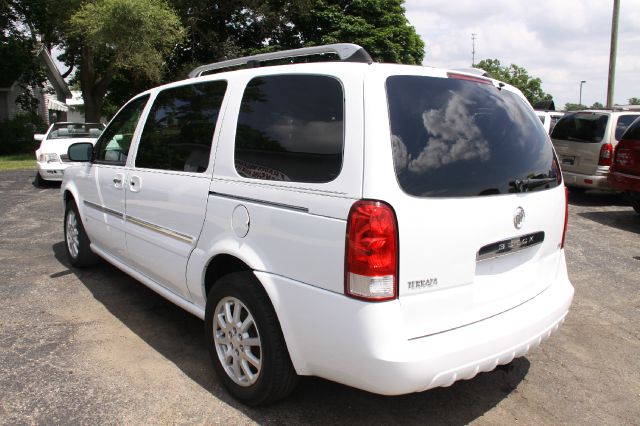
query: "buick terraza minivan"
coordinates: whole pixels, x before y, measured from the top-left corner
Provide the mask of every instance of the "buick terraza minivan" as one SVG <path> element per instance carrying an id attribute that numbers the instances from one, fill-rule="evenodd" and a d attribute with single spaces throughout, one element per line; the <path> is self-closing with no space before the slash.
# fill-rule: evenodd
<path id="1" fill-rule="evenodd" d="M 206 341 L 215 371 L 230 393 L 249 405 L 273 402 L 290 394 L 299 376 L 317 376 L 379 394 L 396 395 L 447 386 L 523 356 L 561 326 L 571 303 L 574 290 L 567 276 L 564 247 L 567 219 L 566 191 L 552 145 L 532 108 L 517 89 L 489 78 L 444 69 L 375 63 L 360 46 L 342 44 L 254 56 L 200 67 L 186 80 L 158 87 L 133 97 L 115 116 L 95 144 L 74 144 L 68 149 L 71 160 L 84 162 L 67 170 L 62 187 L 66 249 L 72 265 L 86 268 L 101 257 L 204 321 Z M 275 65 L 306 54 L 322 61 Z"/>

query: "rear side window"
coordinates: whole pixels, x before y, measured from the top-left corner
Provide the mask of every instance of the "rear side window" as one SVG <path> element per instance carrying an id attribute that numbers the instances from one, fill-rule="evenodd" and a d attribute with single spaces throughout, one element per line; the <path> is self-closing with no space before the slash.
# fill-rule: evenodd
<path id="1" fill-rule="evenodd" d="M 638 117 L 638 115 L 619 115 L 616 125 L 615 134 L 615 140 L 620 140 L 622 136 L 627 129 Z"/>
<path id="2" fill-rule="evenodd" d="M 399 185 L 407 194 L 420 197 L 470 197 L 518 192 L 517 181 L 529 178 L 557 178 L 558 169 L 548 137 L 534 112 L 514 93 L 496 88 L 492 85 L 451 78 L 438 78 L 419 76 L 392 76 L 386 80 L 394 164 Z M 557 180 L 530 189 L 540 190 L 558 185 Z"/>
<path id="3" fill-rule="evenodd" d="M 344 130 L 344 97 L 341 83 L 333 77 L 314 75 L 280 75 L 254 78 L 248 84 L 244 93 L 236 130 L 235 153 L 235 167 L 238 174 L 244 177 L 265 180 L 322 183 L 334 180 L 340 172 L 342 165 Z"/>
<path id="4" fill-rule="evenodd" d="M 604 136 L 609 117 L 609 115 L 605 114 L 586 112 L 579 112 L 577 113 L 567 113 L 556 125 L 551 135 L 552 139 L 557 139 L 588 143 L 600 143 Z"/>
<path id="5" fill-rule="evenodd" d="M 211 81 L 166 89 L 158 94 L 147 118 L 136 155 L 135 167 L 144 168 L 203 173 L 208 166 L 213 136 L 220 109 L 227 85 L 226 81 Z"/>

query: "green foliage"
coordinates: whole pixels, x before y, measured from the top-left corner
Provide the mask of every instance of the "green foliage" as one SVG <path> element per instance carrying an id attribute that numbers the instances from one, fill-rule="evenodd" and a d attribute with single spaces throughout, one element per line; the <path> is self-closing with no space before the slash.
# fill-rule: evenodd
<path id="1" fill-rule="evenodd" d="M 630 97 L 628 101 L 629 105 L 640 105 L 640 98 L 636 97 L 632 97 L 631 99 Z"/>
<path id="2" fill-rule="evenodd" d="M 486 71 L 494 78 L 514 86 L 520 90 L 532 105 L 542 101 L 552 100 L 552 95 L 545 93 L 541 87 L 542 83 L 541 79 L 529 75 L 526 69 L 514 64 L 507 66 L 502 66 L 498 59 L 485 59 L 474 65 L 475 67 L 480 68 Z"/>
<path id="3" fill-rule="evenodd" d="M 0 155 L 23 153 L 27 153 L 35 151 L 39 143 L 33 139 L 34 133 L 45 133 L 46 127 L 40 118 L 33 114 L 18 114 L 14 119 L 3 122 L 0 122 Z"/>
<path id="4" fill-rule="evenodd" d="M 565 110 L 568 111 L 584 110 L 589 108 L 586 105 L 574 103 L 566 103 L 565 106 Z"/>
<path id="5" fill-rule="evenodd" d="M 241 56 L 264 52 L 340 42 L 350 42 L 362 45 L 376 61 L 415 64 L 420 64 L 424 56 L 424 44 L 406 18 L 402 0 L 279 0 L 261 1 L 255 0 L 233 1 L 229 0 L 215 2 L 215 7 L 207 0 L 171 0 L 189 31 L 188 39 L 177 47 L 169 59 L 171 76 L 182 78 L 195 66 Z"/>
<path id="6" fill-rule="evenodd" d="M 595 101 L 590 108 L 593 109 L 600 109 L 604 108 L 604 105 L 602 103 Z"/>
<path id="7" fill-rule="evenodd" d="M 70 38 L 77 40 L 95 56 L 104 58 L 109 62 L 108 69 L 117 70 L 134 70 L 156 81 L 160 80 L 165 57 L 184 36 L 184 31 L 179 18 L 171 8 L 163 0 L 100 0 L 100 1 L 85 3 L 69 20 Z"/>
<path id="8" fill-rule="evenodd" d="M 344 42 L 350 42 L 362 45 L 376 61 L 393 63 L 416 64 L 421 64 L 424 57 L 424 43 L 416 32 L 414 27 L 410 26 L 405 15 L 404 0 L 355 0 L 351 1 L 331 0 L 314 0 L 309 10 L 294 17 L 293 24 L 298 31 L 301 42 L 306 45 L 317 45 Z"/>
<path id="9" fill-rule="evenodd" d="M 4 156 L 0 156 L 0 171 L 16 170 L 36 169 L 36 163 L 35 158 L 33 152 L 28 154 L 17 154 Z"/>

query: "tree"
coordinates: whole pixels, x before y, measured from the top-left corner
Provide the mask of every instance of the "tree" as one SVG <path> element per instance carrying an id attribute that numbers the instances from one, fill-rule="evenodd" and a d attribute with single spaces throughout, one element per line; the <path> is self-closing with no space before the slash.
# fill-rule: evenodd
<path id="1" fill-rule="evenodd" d="M 594 102 L 590 108 L 593 109 L 603 109 L 604 107 L 604 105 L 602 103 L 598 102 Z"/>
<path id="2" fill-rule="evenodd" d="M 67 49 L 63 57 L 67 63 L 79 65 L 79 79 L 85 106 L 85 117 L 87 121 L 99 121 L 106 92 L 118 72 L 133 72 L 144 76 L 154 83 L 161 80 L 166 57 L 176 45 L 184 38 L 185 32 L 176 13 L 162 0 L 99 0 L 95 2 L 86 3 L 70 17 L 65 43 Z"/>
<path id="3" fill-rule="evenodd" d="M 311 7 L 306 11 L 302 11 L 293 17 L 294 28 L 298 30 L 299 38 L 304 45 L 317 45 L 341 42 L 352 42 L 362 45 L 370 54 L 374 60 L 382 62 L 413 64 L 421 64 L 424 57 L 424 44 L 415 30 L 408 22 L 403 5 L 404 0 L 355 0 L 351 1 L 337 0 L 316 0 L 311 2 Z"/>
<path id="4" fill-rule="evenodd" d="M 206 0 L 171 0 L 189 31 L 187 39 L 177 47 L 169 60 L 172 77 L 184 77 L 187 71 L 197 65 L 262 52 L 341 42 L 350 42 L 362 45 L 376 61 L 416 64 L 420 64 L 424 56 L 424 44 L 406 18 L 402 0 L 275 0 L 265 1 L 251 0 L 235 1 L 229 0 L 212 3 Z"/>
<path id="5" fill-rule="evenodd" d="M 640 98 L 636 97 L 632 97 L 631 99 L 630 97 L 628 101 L 629 105 L 640 105 Z"/>
<path id="6" fill-rule="evenodd" d="M 542 101 L 547 101 L 553 99 L 552 95 L 545 93 L 541 87 L 542 83 L 541 79 L 530 76 L 525 68 L 513 64 L 503 67 L 498 59 L 485 59 L 474 65 L 474 66 L 482 69 L 489 73 L 492 77 L 514 86 L 520 90 L 532 105 L 536 104 Z"/>
<path id="7" fill-rule="evenodd" d="M 568 111 L 572 111 L 588 109 L 588 108 L 586 105 L 573 103 L 566 103 L 565 106 L 565 110 Z"/>

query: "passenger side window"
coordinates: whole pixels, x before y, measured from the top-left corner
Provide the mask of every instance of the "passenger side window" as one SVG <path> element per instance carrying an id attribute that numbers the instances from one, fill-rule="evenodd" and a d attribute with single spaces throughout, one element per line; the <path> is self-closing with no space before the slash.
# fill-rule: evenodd
<path id="1" fill-rule="evenodd" d="M 314 75 L 278 75 L 254 78 L 248 83 L 243 96 L 236 132 L 235 149 L 235 169 L 240 176 L 254 179 L 316 183 L 325 183 L 334 180 L 342 169 L 344 136 L 344 98 L 342 84 L 333 77 Z"/>
<path id="2" fill-rule="evenodd" d="M 207 169 L 214 131 L 227 85 L 226 81 L 211 81 L 172 88 L 164 90 L 158 94 L 147 118 L 137 151 L 135 162 L 135 167 L 201 173 Z"/>
<path id="3" fill-rule="evenodd" d="M 149 94 L 135 99 L 126 105 L 111 122 L 101 135 L 96 143 L 95 150 L 95 162 L 100 163 L 118 165 L 125 165 L 134 133 L 139 119 L 149 98 Z"/>

